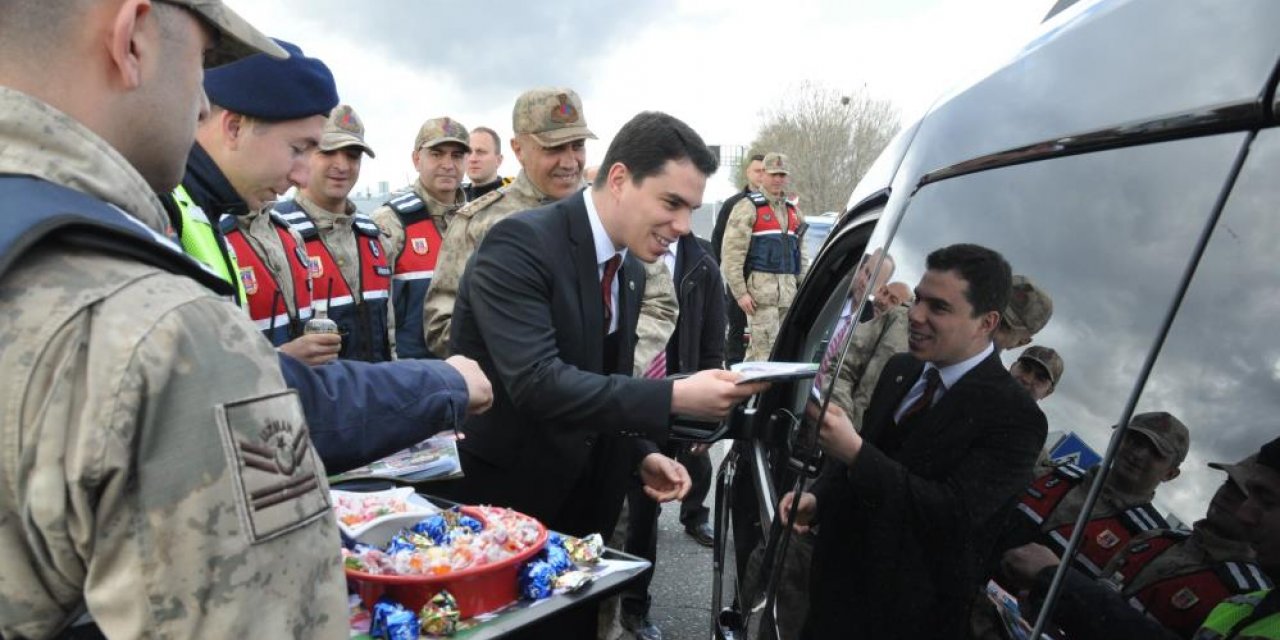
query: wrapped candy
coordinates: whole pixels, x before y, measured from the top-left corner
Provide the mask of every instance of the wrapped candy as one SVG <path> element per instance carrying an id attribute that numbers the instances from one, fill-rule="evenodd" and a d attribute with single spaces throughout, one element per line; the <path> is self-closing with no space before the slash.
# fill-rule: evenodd
<path id="1" fill-rule="evenodd" d="M 565 573 L 573 569 L 574 565 L 568 553 L 563 547 L 552 545 L 548 543 L 540 555 L 541 559 L 547 562 L 557 576 Z"/>
<path id="2" fill-rule="evenodd" d="M 445 590 L 441 590 L 428 603 L 424 605 L 420 613 L 421 632 L 428 635 L 439 636 L 452 636 L 456 632 L 460 614 L 455 598 Z"/>
<path id="3" fill-rule="evenodd" d="M 465 515 L 461 515 L 458 520 L 459 526 L 468 528 L 474 533 L 479 534 L 484 528 L 482 523 L 478 520 L 472 517 Z"/>
<path id="4" fill-rule="evenodd" d="M 431 539 L 437 545 L 444 544 L 449 526 L 444 514 L 435 514 L 419 522 L 411 528 L 414 533 L 425 535 Z"/>
<path id="5" fill-rule="evenodd" d="M 533 560 L 522 567 L 518 575 L 518 591 L 520 598 L 528 600 L 539 600 L 547 598 L 553 594 L 555 574 L 548 563 L 538 560 Z"/>
<path id="6" fill-rule="evenodd" d="M 583 571 L 573 570 L 565 573 L 557 577 L 554 583 L 555 589 L 562 589 L 570 593 L 576 592 L 584 588 L 594 580 L 593 576 Z"/>
<path id="7" fill-rule="evenodd" d="M 564 542 L 565 547 L 573 561 L 578 564 L 595 564 L 600 560 L 604 546 L 601 534 L 595 533 L 582 538 L 565 537 Z"/>
<path id="8" fill-rule="evenodd" d="M 412 551 L 417 547 L 405 537 L 401 535 L 397 535 L 392 538 L 385 550 L 386 554 L 390 555 L 394 555 L 402 551 Z"/>
<path id="9" fill-rule="evenodd" d="M 370 631 L 370 636 L 384 640 L 416 640 L 419 635 L 420 624 L 416 614 L 408 610 L 398 603 L 384 596 L 375 604 Z"/>

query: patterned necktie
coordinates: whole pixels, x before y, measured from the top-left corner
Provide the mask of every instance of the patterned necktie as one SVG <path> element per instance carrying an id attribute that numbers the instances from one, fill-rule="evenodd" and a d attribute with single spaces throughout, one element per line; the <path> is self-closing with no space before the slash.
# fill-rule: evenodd
<path id="1" fill-rule="evenodd" d="M 645 378 L 658 379 L 664 378 L 668 375 L 667 358 L 666 350 L 662 350 L 653 359 L 643 374 Z"/>
<path id="2" fill-rule="evenodd" d="M 607 260 L 604 266 L 604 271 L 601 282 L 601 291 L 604 304 L 604 325 L 606 334 L 610 333 L 610 327 L 612 323 L 613 315 L 612 284 L 621 262 L 621 256 L 616 254 Z"/>
<path id="3" fill-rule="evenodd" d="M 937 368 L 930 368 L 925 375 L 926 379 L 926 385 L 923 394 L 910 406 L 903 413 L 897 423 L 902 424 L 910 418 L 925 411 L 930 407 L 937 392 L 942 386 L 942 382 L 939 374 Z"/>
<path id="4" fill-rule="evenodd" d="M 834 369 L 842 346 L 856 322 L 853 315 L 841 317 L 838 321 L 839 327 L 828 342 L 821 361 L 818 374 L 815 380 L 815 384 L 818 389 L 824 390 L 830 378 L 836 373 Z"/>

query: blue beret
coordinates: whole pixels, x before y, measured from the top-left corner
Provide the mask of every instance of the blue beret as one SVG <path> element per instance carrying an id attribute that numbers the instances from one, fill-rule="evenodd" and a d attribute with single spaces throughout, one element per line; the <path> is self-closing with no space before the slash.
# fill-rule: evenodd
<path id="1" fill-rule="evenodd" d="M 339 102 L 335 81 L 330 69 L 319 59 L 306 57 L 297 45 L 274 39 L 291 56 L 283 61 L 264 54 L 251 55 L 229 64 L 210 69 L 205 74 L 204 87 L 210 103 L 240 114 L 267 121 L 281 121 L 328 114 Z"/>

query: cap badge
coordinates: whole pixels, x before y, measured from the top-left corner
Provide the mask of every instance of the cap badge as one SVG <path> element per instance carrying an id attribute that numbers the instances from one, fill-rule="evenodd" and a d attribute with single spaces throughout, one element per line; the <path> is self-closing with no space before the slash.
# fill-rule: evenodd
<path id="1" fill-rule="evenodd" d="M 549 114 L 549 118 L 554 122 L 561 124 L 570 124 L 579 121 L 579 115 L 576 109 L 570 101 L 569 97 L 566 93 L 561 93 L 556 96 L 559 103 Z"/>

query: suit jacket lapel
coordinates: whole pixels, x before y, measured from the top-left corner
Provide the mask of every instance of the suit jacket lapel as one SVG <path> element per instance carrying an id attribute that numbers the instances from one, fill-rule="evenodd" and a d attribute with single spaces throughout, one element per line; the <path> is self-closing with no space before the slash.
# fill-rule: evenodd
<path id="1" fill-rule="evenodd" d="M 619 335 L 618 373 L 630 376 L 634 368 L 634 348 L 640 301 L 639 290 L 644 283 L 645 271 L 639 260 L 629 255 L 624 261 L 618 275 L 618 287 Z"/>
<path id="2" fill-rule="evenodd" d="M 588 370 L 601 371 L 603 367 L 602 347 L 605 334 L 603 304 L 594 240 L 583 198 L 589 197 L 589 193 L 581 192 L 562 201 L 558 205 L 567 209 L 568 232 L 579 294 L 581 325 L 583 329 L 582 339 L 585 344 L 585 353 L 589 357 Z"/>
<path id="3" fill-rule="evenodd" d="M 887 366 L 882 373 L 878 387 L 870 406 L 876 409 L 873 415 L 867 415 L 862 434 L 864 438 L 874 441 L 889 428 L 895 427 L 893 415 L 908 392 L 918 379 L 925 363 L 911 357 L 904 357 L 890 362 L 893 366 Z M 880 396 L 888 402 L 878 402 L 876 396 Z"/>
<path id="4" fill-rule="evenodd" d="M 936 439 L 936 433 L 949 427 L 958 426 L 951 419 L 951 415 L 957 411 L 969 387 L 980 383 L 1003 370 L 998 353 L 993 353 L 982 361 L 958 380 L 954 386 L 944 391 L 942 396 L 932 408 L 922 414 L 910 426 L 912 433 L 907 435 L 908 440 L 915 438 L 922 438 L 930 441 Z"/>

